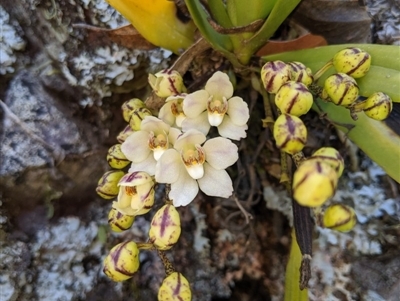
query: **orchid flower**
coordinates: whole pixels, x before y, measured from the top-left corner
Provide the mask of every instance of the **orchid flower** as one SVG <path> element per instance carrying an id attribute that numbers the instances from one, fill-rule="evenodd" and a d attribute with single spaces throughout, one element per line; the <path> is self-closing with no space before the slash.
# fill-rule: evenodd
<path id="1" fill-rule="evenodd" d="M 157 162 L 155 176 L 156 182 L 161 183 L 167 183 L 171 184 L 171 189 L 168 197 L 173 201 L 174 206 L 184 206 L 189 204 L 196 196 L 200 188 L 207 195 L 227 198 L 232 195 L 233 190 L 232 181 L 225 169 L 235 163 L 238 158 L 238 147 L 228 139 L 220 137 L 214 138 L 206 141 L 206 136 L 198 130 L 190 129 L 177 138 L 173 148 L 166 150 Z"/>
<path id="2" fill-rule="evenodd" d="M 186 116 L 183 111 L 183 109 L 182 105 L 184 98 L 188 95 L 185 93 L 180 93 L 182 94 L 174 95 L 169 97 L 165 100 L 165 104 L 160 109 L 158 117 L 166 123 L 172 126 L 180 128 L 182 127 L 182 123 Z"/>
<path id="3" fill-rule="evenodd" d="M 157 118 L 152 116 L 148 116 L 141 122 L 141 129 L 128 136 L 121 146 L 121 149 L 124 154 L 132 163 L 129 172 L 140 171 L 144 171 L 151 175 L 155 174 L 156 161 L 160 158 L 164 151 L 174 144 L 175 140 L 181 132 L 175 128 L 171 128 L 168 124 Z"/>
<path id="4" fill-rule="evenodd" d="M 228 77 L 225 73 L 218 71 L 207 81 L 204 90 L 199 90 L 186 96 L 183 102 L 183 111 L 186 116 L 182 123 L 182 130 L 185 132 L 190 129 L 196 128 L 206 135 L 209 131 L 211 126 L 217 126 L 220 136 L 236 140 L 246 137 L 247 123 L 249 116 L 249 111 L 247 103 L 240 97 L 236 96 L 232 97 L 233 93 L 233 86 Z"/>

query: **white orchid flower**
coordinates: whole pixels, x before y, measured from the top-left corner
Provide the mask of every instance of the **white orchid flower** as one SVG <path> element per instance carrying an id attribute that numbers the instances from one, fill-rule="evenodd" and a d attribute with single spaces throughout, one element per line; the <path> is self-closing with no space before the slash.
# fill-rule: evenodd
<path id="1" fill-rule="evenodd" d="M 189 204 L 196 196 L 200 188 L 207 195 L 227 198 L 232 195 L 233 190 L 232 181 L 225 169 L 235 163 L 238 158 L 238 147 L 228 139 L 220 137 L 214 138 L 207 141 L 205 135 L 196 129 L 191 129 L 179 136 L 174 144 L 174 148 L 167 149 L 158 161 L 156 167 L 155 179 L 159 183 L 167 183 L 171 184 L 171 189 L 168 197 L 173 201 L 174 206 L 184 206 Z"/>
<path id="2" fill-rule="evenodd" d="M 176 138 L 181 134 L 180 130 L 173 128 L 158 118 L 152 116 L 148 116 L 141 122 L 141 129 L 131 134 L 121 145 L 121 149 L 124 154 L 132 163 L 129 172 L 142 171 L 146 172 L 151 175 L 155 174 L 156 161 L 160 158 L 164 151 L 171 147 L 175 142 Z"/>
<path id="3" fill-rule="evenodd" d="M 216 126 L 220 135 L 224 137 L 236 140 L 246 137 L 247 123 L 249 116 L 249 111 L 247 103 L 240 97 L 236 96 L 232 97 L 233 93 L 233 86 L 228 77 L 225 73 L 218 71 L 207 81 L 204 90 L 199 90 L 186 96 L 183 102 L 183 111 L 186 116 L 182 123 L 182 129 L 185 133 L 189 129 L 198 129 L 205 135 L 208 133 L 211 126 Z"/>
<path id="4" fill-rule="evenodd" d="M 180 128 L 182 127 L 182 123 L 186 116 L 183 111 L 183 109 L 182 104 L 184 99 L 187 95 L 186 93 L 182 93 L 180 94 L 168 97 L 165 101 L 165 103 L 160 109 L 158 117 L 166 123 L 172 126 Z"/>

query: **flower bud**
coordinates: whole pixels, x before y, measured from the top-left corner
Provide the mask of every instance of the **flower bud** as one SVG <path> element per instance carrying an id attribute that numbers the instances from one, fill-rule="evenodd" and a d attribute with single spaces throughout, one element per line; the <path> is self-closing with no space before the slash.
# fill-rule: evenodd
<path id="1" fill-rule="evenodd" d="M 289 81 L 281 86 L 275 97 L 275 103 L 282 113 L 285 113 L 297 116 L 300 116 L 307 113 L 310 109 L 313 103 L 313 98 L 312 94 L 308 91 L 307 87 L 302 83 L 293 81 Z"/>
<path id="2" fill-rule="evenodd" d="M 392 110 L 393 106 L 393 105 L 392 101 L 390 97 L 384 93 L 380 92 L 376 92 L 369 96 L 365 102 L 363 109 L 364 113 L 369 117 L 376 120 L 383 120 L 387 118 Z"/>
<path id="3" fill-rule="evenodd" d="M 173 205 L 167 204 L 161 208 L 157 211 L 152 220 L 150 228 L 149 233 L 150 242 L 154 244 L 157 249 L 162 250 L 167 250 L 171 248 L 178 240 L 181 232 L 181 226 L 179 213 Z"/>
<path id="4" fill-rule="evenodd" d="M 141 126 L 141 123 L 146 116 L 152 116 L 152 114 L 149 109 L 142 107 L 144 108 L 139 108 L 133 111 L 129 120 L 129 124 L 133 131 L 137 131 L 140 130 Z"/>
<path id="5" fill-rule="evenodd" d="M 96 192 L 97 192 L 99 196 L 105 199 L 111 199 L 117 196 L 119 191 L 118 184 L 119 180 L 123 177 L 125 173 L 123 171 L 117 170 L 112 170 L 107 172 L 99 179 L 97 189 L 96 187 Z"/>
<path id="6" fill-rule="evenodd" d="M 334 193 L 337 185 L 338 177 L 337 173 L 330 165 L 323 162 L 312 160 L 311 161 L 307 160 L 298 167 L 294 174 L 292 187 L 293 189 L 293 197 L 300 205 L 308 207 L 316 207 L 320 206 L 328 200 Z"/>
<path id="7" fill-rule="evenodd" d="M 183 83 L 183 79 L 179 72 L 174 70 L 166 69 L 154 74 L 156 75 L 149 74 L 148 80 L 150 85 L 154 91 L 157 96 L 164 98 L 174 95 L 176 95 L 186 91 L 186 89 Z"/>
<path id="8" fill-rule="evenodd" d="M 127 138 L 128 137 L 133 133 L 134 133 L 134 132 L 130 126 L 131 125 L 127 125 L 118 135 L 117 138 L 118 142 L 122 144 Z"/>
<path id="9" fill-rule="evenodd" d="M 319 149 L 307 160 L 316 160 L 329 164 L 337 173 L 339 178 L 342 174 L 344 169 L 344 159 L 336 149 L 331 147 L 323 147 Z"/>
<path id="10" fill-rule="evenodd" d="M 116 144 L 111 147 L 108 151 L 107 157 L 107 161 L 110 166 L 111 167 L 117 169 L 122 169 L 131 163 L 132 162 L 128 160 L 123 153 L 121 149 L 121 144 Z"/>
<path id="11" fill-rule="evenodd" d="M 277 93 L 281 86 L 290 80 L 290 70 L 289 66 L 285 63 L 281 61 L 272 61 L 265 63 L 261 70 L 261 79 L 265 88 L 267 92 L 275 94 Z"/>
<path id="12" fill-rule="evenodd" d="M 333 59 L 333 65 L 337 72 L 344 73 L 354 78 L 359 78 L 364 76 L 368 71 L 371 65 L 371 56 L 365 51 L 359 48 L 346 48 L 336 53 Z"/>
<path id="13" fill-rule="evenodd" d="M 350 76 L 346 74 L 341 73 L 331 75 L 327 78 L 324 84 L 324 88 L 322 94 L 322 98 L 326 99 L 328 95 L 332 102 L 338 105 L 344 106 L 348 106 L 354 103 L 358 97 L 359 92 L 359 88 L 356 81 Z"/>
<path id="14" fill-rule="evenodd" d="M 129 122 L 131 114 L 132 114 L 134 110 L 145 107 L 145 105 L 143 101 L 137 98 L 133 98 L 123 103 L 123 105 L 121 106 L 123 117 L 126 122 Z"/>
<path id="15" fill-rule="evenodd" d="M 335 204 L 328 207 L 325 211 L 323 217 L 323 226 L 330 229 L 335 230 L 342 232 L 347 232 L 351 230 L 355 225 L 357 221 L 356 215 L 354 209 L 348 206 L 341 204 Z"/>
<path id="16" fill-rule="evenodd" d="M 177 272 L 173 272 L 164 279 L 160 287 L 158 294 L 158 301 L 188 301 L 192 300 L 192 294 L 190 288 L 189 282 L 182 274 Z"/>
<path id="17" fill-rule="evenodd" d="M 103 272 L 112 280 L 118 282 L 126 280 L 133 277 L 134 273 L 139 269 L 139 250 L 135 242 L 131 241 L 132 242 L 124 242 L 117 245 L 112 248 L 107 256 L 104 261 L 104 265 Z"/>
<path id="18" fill-rule="evenodd" d="M 151 176 L 144 172 L 131 172 L 122 177 L 118 184 L 119 190 L 117 202 L 113 202 L 113 208 L 115 208 L 122 213 L 126 215 L 136 216 L 137 215 L 142 215 L 148 212 L 152 207 L 154 203 L 154 182 Z"/>
<path id="19" fill-rule="evenodd" d="M 307 130 L 304 124 L 301 119 L 295 116 L 287 114 L 281 114 L 276 120 L 274 124 L 274 128 L 273 133 L 276 143 L 277 147 L 290 154 L 294 154 L 302 150 L 307 140 Z"/>
<path id="20" fill-rule="evenodd" d="M 311 69 L 306 67 L 305 65 L 299 62 L 289 62 L 288 64 L 290 68 L 290 80 L 297 82 L 300 82 L 307 86 L 309 86 L 313 81 L 313 77 Z"/>
<path id="21" fill-rule="evenodd" d="M 112 208 L 109 213 L 108 218 L 108 222 L 112 231 L 117 232 L 121 232 L 129 229 L 132 225 L 135 217 L 123 214 L 116 209 Z"/>

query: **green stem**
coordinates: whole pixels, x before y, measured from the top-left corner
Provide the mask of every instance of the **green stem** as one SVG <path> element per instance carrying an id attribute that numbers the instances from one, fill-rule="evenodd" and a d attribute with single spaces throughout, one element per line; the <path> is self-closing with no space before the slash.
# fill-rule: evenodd
<path id="1" fill-rule="evenodd" d="M 172 264 L 167 257 L 165 252 L 160 250 L 158 250 L 158 254 L 160 258 L 161 259 L 165 269 L 166 276 L 168 276 L 176 271 Z"/>
<path id="2" fill-rule="evenodd" d="M 333 65 L 333 61 L 331 58 L 331 60 L 327 62 L 324 66 L 315 73 L 313 77 L 314 77 L 314 82 L 317 82 L 320 77 Z"/>

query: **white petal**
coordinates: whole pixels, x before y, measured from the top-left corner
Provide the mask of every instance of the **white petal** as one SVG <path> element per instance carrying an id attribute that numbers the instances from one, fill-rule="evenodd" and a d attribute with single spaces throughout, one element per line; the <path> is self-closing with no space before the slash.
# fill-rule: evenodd
<path id="1" fill-rule="evenodd" d="M 185 206 L 192 202 L 198 193 L 199 188 L 198 183 L 194 179 L 190 177 L 188 173 L 184 170 L 180 175 L 177 181 L 171 184 L 171 190 L 169 194 L 169 198 L 173 201 L 173 205 L 176 207 L 181 206 Z"/>
<path id="2" fill-rule="evenodd" d="M 158 161 L 161 156 L 162 156 L 166 149 L 162 148 L 156 148 L 158 149 L 154 149 L 153 152 L 153 156 L 156 161 Z"/>
<path id="3" fill-rule="evenodd" d="M 172 101 L 165 103 L 160 109 L 158 117 L 166 123 L 172 126 L 175 124 L 175 117 L 171 110 L 171 106 L 173 103 L 173 101 Z"/>
<path id="4" fill-rule="evenodd" d="M 225 170 L 217 170 L 210 166 L 209 164 L 205 163 L 204 166 L 205 170 L 205 174 L 203 178 L 199 179 L 198 182 L 200 189 L 206 194 L 210 196 L 215 196 L 220 197 L 227 198 L 232 195 L 233 190 L 232 181 L 228 174 Z"/>
<path id="5" fill-rule="evenodd" d="M 120 212 L 127 215 L 134 216 L 136 212 L 136 210 L 132 209 L 130 206 L 126 207 L 123 206 L 117 202 L 114 201 L 112 205 L 112 207 L 116 209 Z"/>
<path id="6" fill-rule="evenodd" d="M 223 121 L 219 127 L 218 126 L 218 131 L 221 136 L 231 139 L 235 140 L 239 140 L 246 137 L 246 131 L 248 127 L 247 124 L 241 125 L 241 126 L 233 124 L 229 116 L 226 115 Z"/>
<path id="7" fill-rule="evenodd" d="M 200 145 L 206 141 L 206 136 L 201 132 L 195 129 L 191 129 L 179 136 L 174 145 L 174 148 L 178 150 L 182 150 L 186 147 L 184 146 L 189 146 L 191 147 L 196 145 Z"/>
<path id="8" fill-rule="evenodd" d="M 208 115 L 208 121 L 211 126 L 219 126 L 222 122 L 224 118 L 225 114 L 212 113 L 208 112 L 207 111 Z"/>
<path id="9" fill-rule="evenodd" d="M 183 172 L 187 173 L 184 168 L 184 165 L 181 159 L 179 152 L 174 149 L 167 149 L 157 162 L 156 168 L 155 175 L 156 182 L 163 183 L 173 183 L 177 181 L 179 176 L 179 173 Z"/>
<path id="10" fill-rule="evenodd" d="M 152 116 L 146 116 L 143 120 L 141 124 L 141 130 L 149 132 L 157 133 L 168 133 L 169 129 L 170 129 L 170 125 L 169 125 L 160 119 L 156 117 Z"/>
<path id="11" fill-rule="evenodd" d="M 146 159 L 151 151 L 149 147 L 148 148 L 148 144 L 149 132 L 140 130 L 131 134 L 121 145 L 121 149 L 124 154 L 127 158 L 129 160 L 136 163 L 140 162 Z"/>
<path id="12" fill-rule="evenodd" d="M 144 160 L 140 162 L 136 163 L 131 162 L 131 168 L 130 166 L 129 172 L 141 171 L 146 172 L 150 175 L 153 176 L 155 173 L 156 167 L 156 163 L 157 161 L 155 160 L 153 155 L 150 151 L 148 157 Z"/>
<path id="13" fill-rule="evenodd" d="M 227 113 L 230 117 L 232 122 L 237 125 L 242 125 L 246 124 L 249 118 L 249 111 L 247 103 L 241 98 L 235 96 L 228 100 L 228 109 Z"/>
<path id="14" fill-rule="evenodd" d="M 238 150 L 237 146 L 228 139 L 219 137 L 208 140 L 203 146 L 203 148 L 206 154 L 206 161 L 214 168 L 218 170 L 225 169 L 235 163 L 238 159 Z"/>
<path id="15" fill-rule="evenodd" d="M 211 127 L 208 121 L 208 115 L 207 111 L 204 111 L 204 112 L 195 118 L 185 118 L 182 123 L 182 130 L 185 132 L 189 130 L 190 129 L 196 129 L 203 133 L 205 135 L 207 135 Z"/>
<path id="16" fill-rule="evenodd" d="M 186 117 L 187 116 L 182 113 L 177 115 L 175 120 L 176 126 L 180 128 L 182 127 L 182 123 L 183 121 Z"/>
<path id="17" fill-rule="evenodd" d="M 186 170 L 192 178 L 196 180 L 197 179 L 202 178 L 204 175 L 204 171 L 203 164 L 196 164 L 189 166 L 185 166 Z"/>
<path id="18" fill-rule="evenodd" d="M 178 129 L 176 128 L 170 128 L 169 132 L 168 137 L 169 144 L 174 145 L 174 144 L 179 136 L 180 135 L 183 133 Z"/>
<path id="19" fill-rule="evenodd" d="M 220 71 L 217 71 L 207 82 L 205 88 L 205 89 L 209 94 L 213 96 L 214 99 L 221 99 L 221 101 L 224 96 L 228 99 L 232 97 L 233 93 L 233 86 L 229 79 L 228 75 Z"/>
<path id="20" fill-rule="evenodd" d="M 199 90 L 195 92 L 187 95 L 183 101 L 182 105 L 183 111 L 187 117 L 191 118 L 195 118 L 207 109 L 207 103 L 209 96 L 208 92 L 204 90 Z"/>

